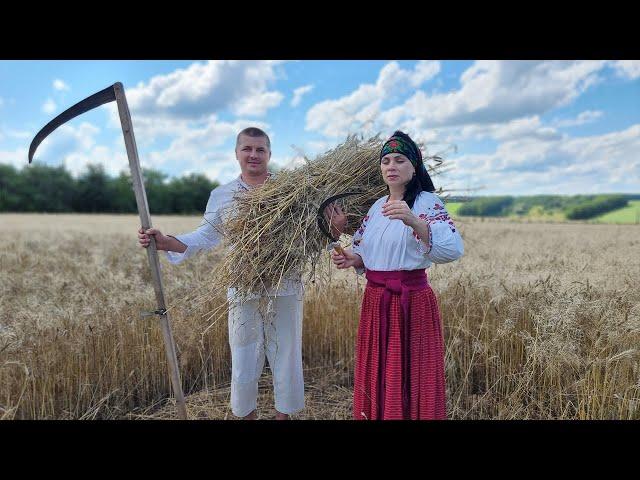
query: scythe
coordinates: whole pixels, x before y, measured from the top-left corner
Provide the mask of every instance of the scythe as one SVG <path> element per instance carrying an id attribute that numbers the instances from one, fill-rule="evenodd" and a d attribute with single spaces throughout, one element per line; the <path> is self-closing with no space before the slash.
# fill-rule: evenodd
<path id="1" fill-rule="evenodd" d="M 115 101 L 117 105 L 131 172 L 133 187 L 142 228 L 146 230 L 152 227 L 149 210 L 133 129 L 131 118 L 122 83 L 118 82 L 111 86 L 84 99 L 57 116 L 38 132 L 30 145 L 28 157 L 30 163 L 39 144 L 51 133 L 60 126 L 79 115 L 104 104 Z M 185 403 L 178 366 L 176 350 L 165 302 L 160 266 L 155 240 L 152 236 L 147 252 L 158 309 L 153 314 L 158 315 L 162 329 L 166 356 L 168 362 L 172 386 L 176 401 L 178 416 L 181 420 L 187 418 Z"/>

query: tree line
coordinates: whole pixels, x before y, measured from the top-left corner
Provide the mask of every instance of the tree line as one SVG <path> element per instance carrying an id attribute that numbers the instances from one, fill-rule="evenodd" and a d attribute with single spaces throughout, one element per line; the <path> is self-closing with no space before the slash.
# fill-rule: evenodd
<path id="1" fill-rule="evenodd" d="M 0 164 L 0 211 L 9 212 L 29 212 L 128 213 L 138 213 L 130 175 L 124 171 L 115 177 L 108 176 L 101 165 L 89 165 L 85 172 L 75 178 L 62 166 L 53 166 L 33 164 L 18 171 L 14 166 Z M 177 178 L 168 179 L 168 175 L 154 169 L 143 169 L 143 174 L 150 212 L 154 214 L 200 214 L 204 211 L 211 190 L 218 186 L 218 182 L 212 181 L 202 174 L 192 174 Z"/>
<path id="2" fill-rule="evenodd" d="M 547 212 L 563 212 L 568 219 L 576 220 L 581 219 L 589 219 L 626 206 L 629 200 L 640 198 L 640 194 L 604 194 L 600 195 L 574 195 L 570 196 L 554 195 L 541 195 L 516 197 L 512 196 L 478 197 L 467 199 L 458 210 L 458 214 L 472 216 L 493 216 L 526 215 L 532 208 L 537 207 Z"/>

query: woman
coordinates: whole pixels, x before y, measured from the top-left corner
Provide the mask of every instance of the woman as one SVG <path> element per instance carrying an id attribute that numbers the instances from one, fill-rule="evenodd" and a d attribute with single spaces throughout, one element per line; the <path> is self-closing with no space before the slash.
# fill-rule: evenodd
<path id="1" fill-rule="evenodd" d="M 344 249 L 344 255 L 332 254 L 332 260 L 339 269 L 354 267 L 359 274 L 366 270 L 367 285 L 363 299 L 357 340 L 353 408 L 354 419 L 446 419 L 444 364 L 444 345 L 437 300 L 427 280 L 425 269 L 433 263 L 445 263 L 458 259 L 463 253 L 463 243 L 441 200 L 433 193 L 435 189 L 424 165 L 420 150 L 410 137 L 397 130 L 384 145 L 380 153 L 381 171 L 389 193 L 373 205 L 353 238 L 353 249 Z"/>

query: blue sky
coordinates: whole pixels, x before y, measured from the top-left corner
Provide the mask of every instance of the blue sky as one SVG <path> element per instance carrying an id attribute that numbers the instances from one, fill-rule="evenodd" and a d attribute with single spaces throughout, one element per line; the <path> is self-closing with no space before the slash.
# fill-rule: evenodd
<path id="1" fill-rule="evenodd" d="M 479 188 L 475 194 L 565 194 L 640 191 L 640 61 L 395 61 L 391 60 L 237 61 L 182 60 L 178 61 L 0 61 L 0 162 L 25 168 L 28 146 L 35 133 L 56 115 L 78 101 L 117 81 L 123 82 L 130 106 L 141 163 L 175 177 L 197 171 L 224 183 L 240 173 L 233 152 L 236 132 L 248 126 L 258 126 L 271 134 L 273 162 L 281 166 L 296 166 L 304 155 L 311 158 L 342 142 L 349 133 L 388 135 L 400 128 L 425 145 L 428 155 L 443 151 L 450 170 L 435 180 L 435 184 L 460 193 L 469 188 Z M 112 176 L 128 168 L 124 144 L 114 103 L 76 118 L 49 136 L 36 153 L 36 162 L 65 166 L 76 176 L 90 163 L 101 163 Z"/>

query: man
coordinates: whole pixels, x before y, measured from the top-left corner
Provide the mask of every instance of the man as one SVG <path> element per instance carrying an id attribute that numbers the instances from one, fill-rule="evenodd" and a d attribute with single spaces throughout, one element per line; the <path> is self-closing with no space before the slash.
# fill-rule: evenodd
<path id="1" fill-rule="evenodd" d="M 276 419 L 283 420 L 304 408 L 304 392 L 301 349 L 303 290 L 301 279 L 299 274 L 296 278 L 287 278 L 274 294 L 273 309 L 268 318 L 263 318 L 258 309 L 258 298 L 251 298 L 243 303 L 238 300 L 233 289 L 228 290 L 229 310 L 229 340 L 232 358 L 231 407 L 234 415 L 246 419 L 256 419 L 258 380 L 262 372 L 266 355 L 273 374 Z M 265 132 L 257 128 L 250 127 L 241 131 L 237 136 L 235 152 L 242 172 L 238 178 L 213 190 L 210 196 L 202 224 L 193 232 L 175 236 L 163 235 L 158 229 L 139 230 L 139 241 L 142 247 L 148 247 L 151 235 L 155 236 L 157 249 L 166 251 L 169 262 L 177 264 L 201 251 L 210 249 L 218 245 L 222 240 L 220 228 L 225 216 L 233 212 L 233 195 L 237 192 L 259 187 L 269 178 L 268 163 L 271 157 L 270 139 Z M 333 218 L 333 224 L 346 224 L 346 217 Z"/>

